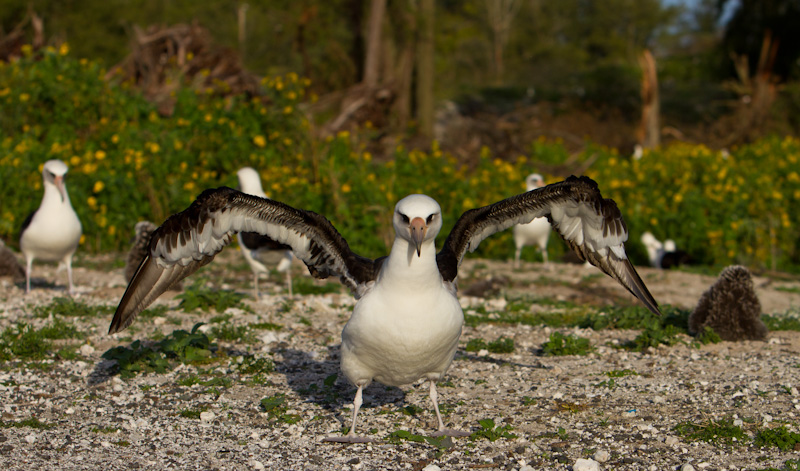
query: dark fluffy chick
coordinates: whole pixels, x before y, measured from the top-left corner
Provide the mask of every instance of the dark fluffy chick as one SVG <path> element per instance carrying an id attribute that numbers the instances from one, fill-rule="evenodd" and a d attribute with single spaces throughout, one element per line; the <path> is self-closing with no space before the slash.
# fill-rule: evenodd
<path id="1" fill-rule="evenodd" d="M 140 221 L 135 226 L 134 231 L 135 233 L 132 247 L 128 253 L 124 273 L 125 278 L 128 283 L 132 279 L 144 258 L 148 254 L 151 237 L 156 228 L 155 224 L 149 221 Z"/>
<path id="2" fill-rule="evenodd" d="M 25 269 L 19 262 L 16 256 L 9 248 L 5 246 L 4 242 L 0 239 L 0 277 L 4 277 L 6 276 L 11 277 L 14 282 L 25 281 Z"/>
<path id="3" fill-rule="evenodd" d="M 760 302 L 755 292 L 751 274 L 747 268 L 739 265 L 734 265 L 725 268 L 721 273 L 719 278 L 701 297 L 696 307 L 689 317 L 688 324 L 690 333 L 695 334 L 701 333 L 705 327 L 710 327 L 724 340 L 734 341 L 741 340 L 762 340 L 766 338 L 768 329 L 760 318 L 762 312 Z"/>

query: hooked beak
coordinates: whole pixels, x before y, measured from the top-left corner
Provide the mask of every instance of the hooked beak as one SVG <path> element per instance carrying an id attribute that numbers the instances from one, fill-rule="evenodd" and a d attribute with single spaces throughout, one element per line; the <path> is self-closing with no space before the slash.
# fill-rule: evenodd
<path id="1" fill-rule="evenodd" d="M 418 217 L 412 220 L 410 224 L 410 229 L 411 237 L 415 245 L 418 257 L 422 256 L 421 255 L 421 246 L 426 234 L 428 228 L 425 222 L 422 218 Z"/>
<path id="2" fill-rule="evenodd" d="M 61 196 L 62 202 L 62 203 L 65 201 L 66 197 L 66 193 L 64 185 L 63 176 L 55 176 L 54 181 L 55 184 Z"/>

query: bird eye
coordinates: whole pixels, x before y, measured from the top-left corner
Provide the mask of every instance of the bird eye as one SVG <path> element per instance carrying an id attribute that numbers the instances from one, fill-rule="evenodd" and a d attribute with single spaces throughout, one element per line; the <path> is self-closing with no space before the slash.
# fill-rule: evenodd
<path id="1" fill-rule="evenodd" d="M 400 213 L 398 213 L 401 217 L 403 222 L 407 224 L 411 222 L 410 221 L 409 217 L 404 214 Z"/>

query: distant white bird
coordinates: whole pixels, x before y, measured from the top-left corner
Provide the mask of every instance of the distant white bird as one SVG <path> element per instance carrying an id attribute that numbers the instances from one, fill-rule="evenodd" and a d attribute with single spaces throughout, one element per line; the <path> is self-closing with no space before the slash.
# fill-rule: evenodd
<path id="1" fill-rule="evenodd" d="M 644 245 L 648 254 L 648 258 L 651 266 L 657 268 L 661 268 L 661 260 L 665 252 L 664 244 L 656 238 L 651 232 L 648 231 L 642 234 L 641 239 L 642 244 Z"/>
<path id="2" fill-rule="evenodd" d="M 442 212 L 437 202 L 424 195 L 410 195 L 396 203 L 392 221 L 396 236 L 389 255 L 373 260 L 355 254 L 332 224 L 320 214 L 224 188 L 204 191 L 188 209 L 169 218 L 153 235 L 151 249 L 122 298 L 109 328 L 109 334 L 122 330 L 170 285 L 206 264 L 229 243 L 235 232 L 253 231 L 289 245 L 316 278 L 336 276 L 351 289 L 358 301 L 342 333 L 341 368 L 346 377 L 357 387 L 349 435 L 326 440 L 349 442 L 369 441 L 355 435 L 357 415 L 362 404 L 362 390 L 375 380 L 387 385 L 400 386 L 422 379 L 430 381 L 430 396 L 438 422 L 437 435 L 463 436 L 465 432 L 446 429 L 438 407 L 438 395 L 435 383 L 442 378 L 454 358 L 464 318 L 456 293 L 457 271 L 466 251 L 474 251 L 485 237 L 538 217 L 548 217 L 570 248 L 614 278 L 656 314 L 660 309 L 628 259 L 623 245 L 629 235 L 615 202 L 602 198 L 595 182 L 585 177 L 569 179 L 486 206 L 468 211 L 459 218 L 437 255 L 434 241 L 442 226 Z"/>
<path id="3" fill-rule="evenodd" d="M 649 231 L 642 234 L 641 241 L 646 248 L 651 266 L 658 268 L 667 269 L 691 263 L 691 257 L 687 252 L 677 249 L 676 244 L 672 239 L 666 239 L 663 243 L 654 237 Z"/>
<path id="4" fill-rule="evenodd" d="M 290 246 L 277 242 L 269 237 L 255 232 L 241 232 L 238 236 L 239 243 L 242 253 L 253 271 L 254 277 L 254 298 L 258 301 L 258 278 L 261 273 L 269 274 L 269 270 L 265 264 L 274 261 L 276 254 L 279 259 L 276 270 L 285 273 L 289 296 L 293 295 L 291 269 L 293 256 Z M 263 198 L 267 198 L 262 188 L 260 176 L 257 171 L 250 167 L 243 167 L 237 173 L 240 188 L 242 192 Z"/>
<path id="5" fill-rule="evenodd" d="M 71 296 L 74 292 L 71 262 L 72 257 L 78 246 L 82 233 L 82 226 L 71 204 L 64 181 L 68 168 L 66 164 L 60 160 L 49 160 L 44 164 L 43 171 L 44 195 L 40 207 L 28 216 L 23 223 L 20 238 L 20 248 L 26 259 L 26 294 L 30 292 L 30 280 L 33 260 L 56 261 L 67 268 L 68 280 L 68 292 Z"/>
<path id="6" fill-rule="evenodd" d="M 530 223 L 515 225 L 513 229 L 513 237 L 516 245 L 515 258 L 515 267 L 519 268 L 522 248 L 527 245 L 537 245 L 542 253 L 544 264 L 548 266 L 548 261 L 547 246 L 551 230 L 551 226 L 546 217 L 534 218 Z M 544 182 L 543 177 L 539 174 L 533 173 L 526 178 L 526 182 L 527 192 L 544 186 Z"/>

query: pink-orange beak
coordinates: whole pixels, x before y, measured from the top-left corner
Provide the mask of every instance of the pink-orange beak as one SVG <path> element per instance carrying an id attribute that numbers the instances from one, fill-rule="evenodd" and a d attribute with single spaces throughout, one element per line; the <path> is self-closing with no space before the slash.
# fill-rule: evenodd
<path id="1" fill-rule="evenodd" d="M 428 228 L 424 220 L 420 217 L 416 217 L 411 221 L 410 226 L 411 237 L 415 244 L 416 250 L 419 258 L 421 255 L 421 246 L 426 234 Z"/>
<path id="2" fill-rule="evenodd" d="M 64 177 L 62 176 L 55 176 L 54 181 L 55 184 L 57 188 L 58 189 L 62 199 L 62 203 L 64 202 L 66 198 L 66 194 L 64 184 Z"/>

